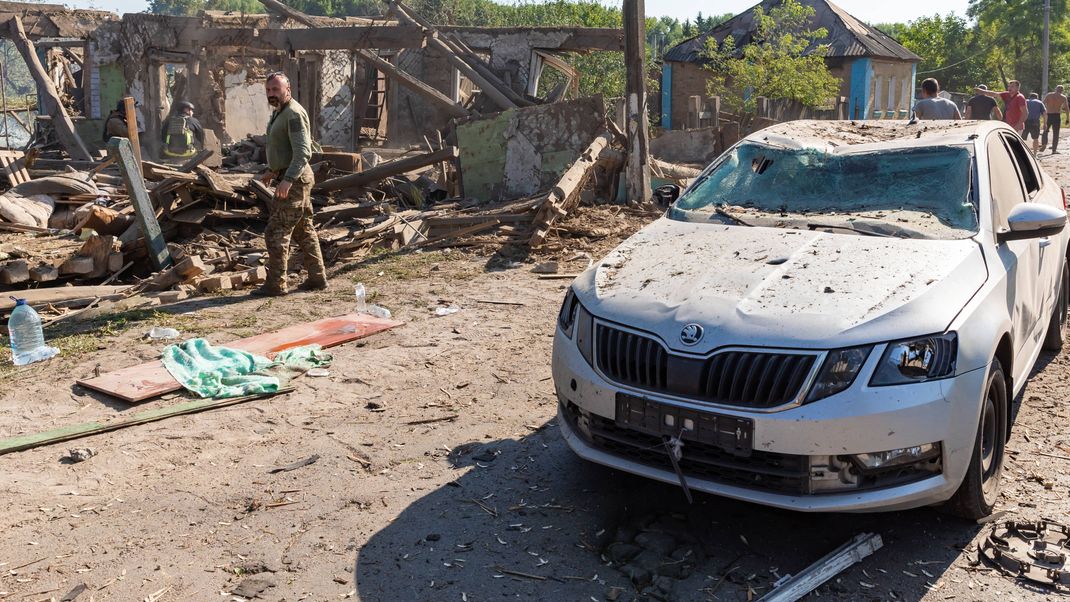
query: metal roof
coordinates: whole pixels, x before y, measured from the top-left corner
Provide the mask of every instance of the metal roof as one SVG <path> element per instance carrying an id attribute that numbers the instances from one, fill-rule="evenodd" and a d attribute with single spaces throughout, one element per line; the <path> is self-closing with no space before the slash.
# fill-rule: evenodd
<path id="1" fill-rule="evenodd" d="M 817 43 L 829 45 L 827 57 L 864 57 L 883 58 L 920 63 L 921 58 L 878 29 L 862 22 L 828 0 L 797 0 L 803 5 L 815 8 L 812 28 L 826 28 L 828 36 Z M 669 49 L 664 56 L 664 61 L 687 62 L 704 62 L 703 54 L 708 39 L 712 37 L 720 44 L 730 35 L 734 36 L 737 49 L 753 41 L 755 30 L 753 19 L 753 9 L 759 5 L 767 13 L 785 0 L 763 0 L 761 3 L 702 34 L 684 41 Z M 809 51 L 818 44 L 814 44 Z"/>

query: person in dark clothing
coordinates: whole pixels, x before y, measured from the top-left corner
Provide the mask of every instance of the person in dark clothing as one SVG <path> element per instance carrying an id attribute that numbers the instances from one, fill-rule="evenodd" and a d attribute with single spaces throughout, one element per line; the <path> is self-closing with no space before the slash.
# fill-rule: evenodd
<path id="1" fill-rule="evenodd" d="M 124 100 L 119 100 L 114 110 L 110 112 L 105 121 L 102 139 L 106 142 L 112 137 L 128 137 L 128 132 Z M 139 119 L 137 130 L 139 134 L 145 132 Z M 135 107 L 140 106 L 140 103 L 135 103 Z"/>
<path id="2" fill-rule="evenodd" d="M 994 99 L 982 94 L 975 94 L 967 103 L 965 117 L 966 119 L 985 120 L 1002 120 L 1002 113 Z M 988 87 L 982 84 L 976 87 L 984 90 Z"/>
<path id="3" fill-rule="evenodd" d="M 168 158 L 183 159 L 191 157 L 204 148 L 204 129 L 198 120 L 193 116 L 194 108 L 192 103 L 183 100 L 175 103 L 161 130 L 161 140 L 163 144 L 163 155 Z"/>
<path id="4" fill-rule="evenodd" d="M 1027 114 L 1023 136 L 1024 140 L 1028 141 L 1031 136 L 1033 140 L 1032 150 L 1035 155 L 1038 151 L 1041 125 L 1041 120 L 1045 113 L 1045 108 L 1044 104 L 1039 98 L 1038 93 L 1031 93 L 1027 100 Z"/>

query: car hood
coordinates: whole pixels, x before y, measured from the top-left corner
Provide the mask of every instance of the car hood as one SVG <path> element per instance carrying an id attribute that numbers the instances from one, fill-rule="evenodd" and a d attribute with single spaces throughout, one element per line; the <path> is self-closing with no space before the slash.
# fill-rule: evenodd
<path id="1" fill-rule="evenodd" d="M 955 316 L 983 284 L 988 275 L 980 248 L 974 240 L 926 240 L 874 237 L 762 227 L 731 226 L 683 222 L 662 218 L 637 233 L 577 279 L 574 287 L 581 302 L 594 316 L 657 334 L 670 348 L 700 354 L 726 345 L 749 345 L 800 348 L 836 348 L 944 331 Z M 702 325 L 705 332 L 700 343 L 686 348 L 680 341 L 681 328 L 690 322 Z"/>

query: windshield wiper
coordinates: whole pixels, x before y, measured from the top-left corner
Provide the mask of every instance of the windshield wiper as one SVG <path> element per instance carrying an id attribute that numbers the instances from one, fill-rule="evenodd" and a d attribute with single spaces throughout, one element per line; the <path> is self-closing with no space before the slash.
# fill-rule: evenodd
<path id="1" fill-rule="evenodd" d="M 739 225 L 750 227 L 753 227 L 753 225 L 719 207 L 714 209 L 714 213 L 719 216 L 724 217 Z"/>
<path id="2" fill-rule="evenodd" d="M 812 231 L 819 229 L 837 229 L 850 231 L 859 234 L 867 236 L 872 236 L 890 238 L 898 238 L 897 236 L 872 230 L 866 230 L 858 229 L 852 226 L 832 224 L 811 223 L 807 223 L 808 229 Z"/>

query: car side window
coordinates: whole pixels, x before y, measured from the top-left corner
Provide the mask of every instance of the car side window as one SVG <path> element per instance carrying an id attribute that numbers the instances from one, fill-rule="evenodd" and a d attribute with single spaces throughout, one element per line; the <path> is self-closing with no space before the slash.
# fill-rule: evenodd
<path id="1" fill-rule="evenodd" d="M 990 183 L 992 193 L 993 223 L 994 227 L 997 232 L 1008 228 L 1007 217 L 1011 209 L 1016 205 L 1025 201 L 1026 197 L 1019 174 L 1019 170 L 1008 146 L 1000 135 L 993 135 L 988 138 L 987 149 Z"/>
<path id="2" fill-rule="evenodd" d="M 1007 134 L 1003 134 L 1004 140 L 1010 149 L 1017 165 L 1028 195 L 1031 198 L 1040 188 L 1040 181 L 1037 171 L 1029 153 L 1019 137 Z"/>

